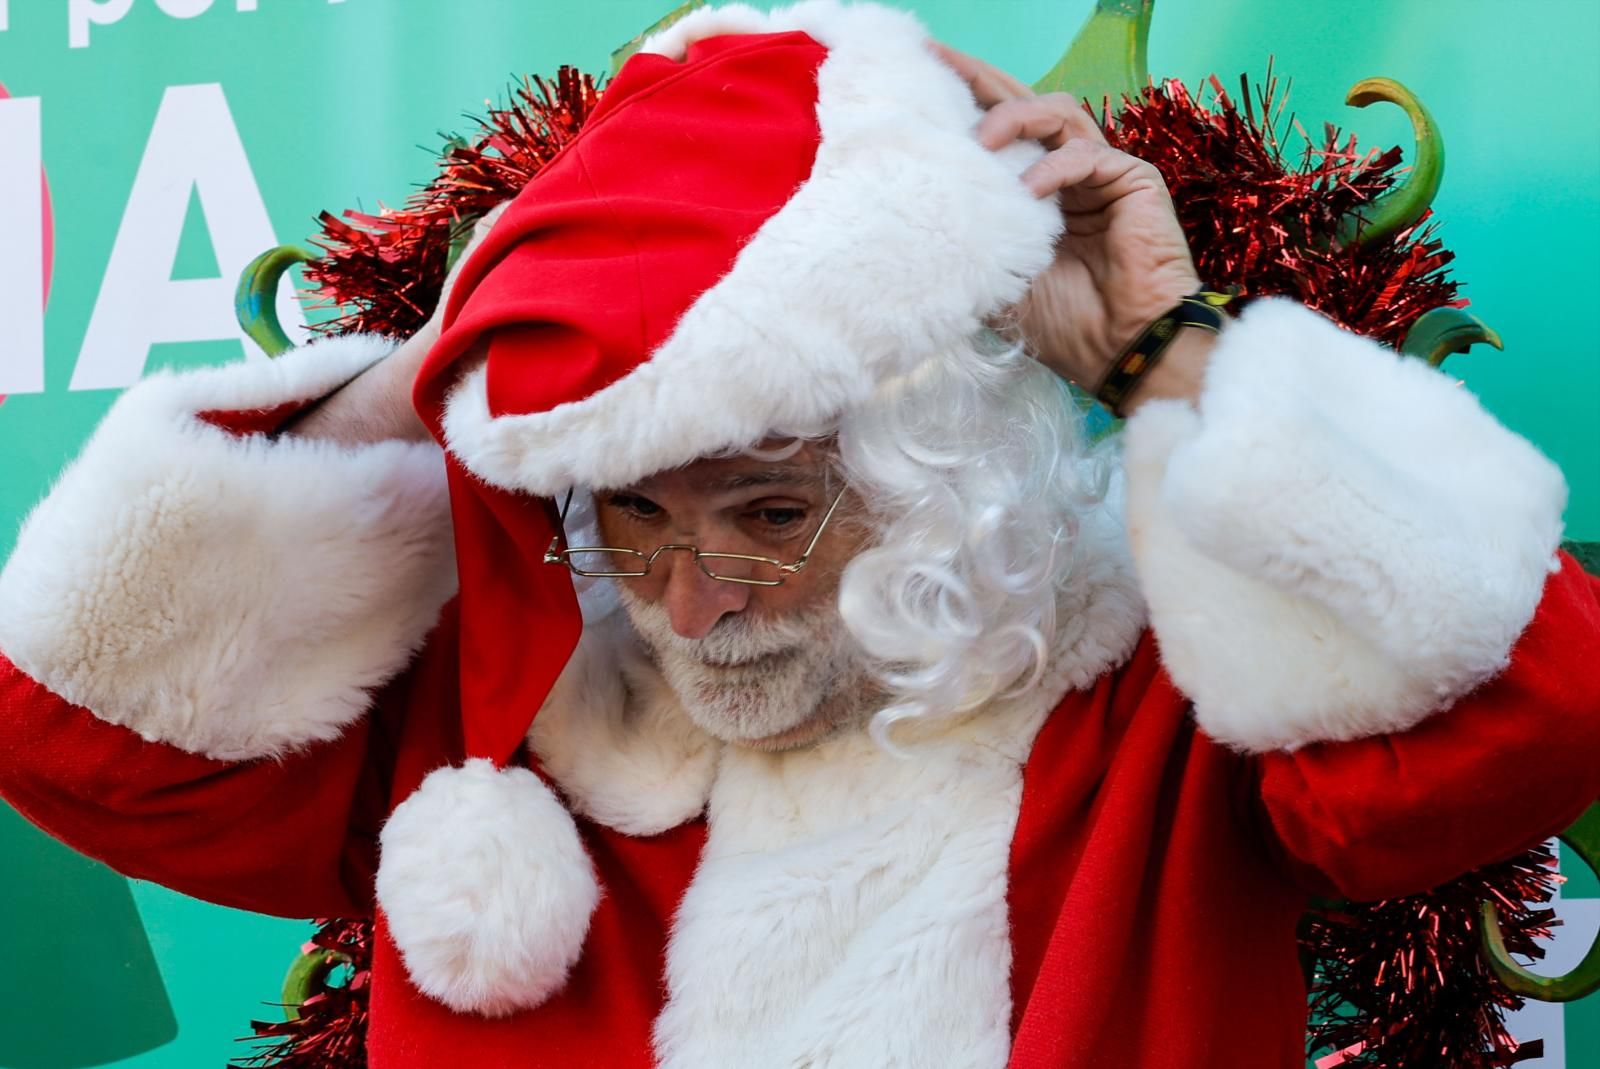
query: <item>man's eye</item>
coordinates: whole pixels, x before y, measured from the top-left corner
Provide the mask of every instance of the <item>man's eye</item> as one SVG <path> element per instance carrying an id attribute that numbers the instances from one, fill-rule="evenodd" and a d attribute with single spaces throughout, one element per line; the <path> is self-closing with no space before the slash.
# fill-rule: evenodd
<path id="1" fill-rule="evenodd" d="M 757 509 L 753 514 L 760 522 L 770 527 L 777 528 L 789 527 L 798 524 L 804 519 L 806 512 L 803 508 L 775 508 Z"/>
<path id="2" fill-rule="evenodd" d="M 610 496 L 607 503 L 611 506 L 640 518 L 654 518 L 662 512 L 661 506 L 648 499 L 637 495 L 618 494 Z"/>

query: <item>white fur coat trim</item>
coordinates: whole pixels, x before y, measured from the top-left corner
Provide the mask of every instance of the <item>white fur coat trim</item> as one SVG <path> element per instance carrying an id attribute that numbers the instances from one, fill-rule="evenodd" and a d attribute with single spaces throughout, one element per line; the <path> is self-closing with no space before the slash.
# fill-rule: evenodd
<path id="1" fill-rule="evenodd" d="M 678 911 L 668 950 L 668 1003 L 655 1024 L 655 1048 L 662 1069 L 742 1069 L 751 1065 L 915 1069 L 936 1064 L 1000 1069 L 1010 1046 L 1010 937 L 1006 898 L 1010 846 L 1019 810 L 1022 768 L 1039 728 L 1067 690 L 1086 687 L 1128 657 L 1145 620 L 1115 490 L 1107 503 L 1083 516 L 1081 564 L 1059 595 L 1059 619 L 1048 668 L 1025 694 L 961 717 L 897 723 L 893 734 L 905 757 L 882 750 L 860 723 L 799 752 L 767 755 L 717 742 L 695 727 L 639 649 L 619 610 L 607 618 L 599 597 L 577 652 L 530 731 L 530 747 L 575 810 L 628 834 L 652 834 L 707 812 L 710 833 L 700 865 Z M 539 849 L 530 833 L 523 849 Z"/>
<path id="2" fill-rule="evenodd" d="M 490 416 L 484 368 L 468 373 L 448 399 L 442 423 L 449 449 L 476 475 L 499 487 L 552 496 L 574 485 L 619 486 L 710 453 L 751 445 L 773 432 L 812 432 L 871 395 L 876 384 L 935 354 L 960 350 L 987 313 L 1020 297 L 1030 277 L 1047 265 L 1061 222 L 1052 202 L 1036 200 L 1017 179 L 1041 150 L 1027 142 L 997 154 L 980 147 L 972 133 L 980 115 L 967 86 L 926 48 L 927 33 L 911 15 L 882 7 L 817 0 L 765 14 L 740 5 L 695 12 L 645 45 L 647 50 L 680 57 L 690 41 L 727 32 L 806 31 L 830 50 L 818 73 L 821 141 L 810 177 L 743 247 L 730 271 L 698 299 L 655 353 L 626 377 L 593 395 L 540 414 Z"/>
<path id="3" fill-rule="evenodd" d="M 574 810 L 598 823 L 630 835 L 651 836 L 698 817 L 703 812 L 715 774 L 721 744 L 693 723 L 639 646 L 619 609 L 612 616 L 586 627 L 578 646 L 529 730 L 529 747 Z"/>
<path id="4" fill-rule="evenodd" d="M 423 993 L 458 1012 L 498 1017 L 538 1006 L 562 987 L 579 957 L 600 892 L 595 872 L 568 811 L 535 774 L 524 768 L 498 768 L 481 758 L 433 771 L 389 817 L 381 834 L 381 858 L 376 880 L 376 896 L 411 979 Z"/>
<path id="5" fill-rule="evenodd" d="M 1249 752 L 1402 731 L 1500 672 L 1538 603 L 1558 545 L 1567 490 L 1559 470 L 1528 443 L 1496 422 L 1470 393 L 1420 361 L 1400 356 L 1287 301 L 1262 301 L 1224 331 L 1211 361 L 1197 409 L 1180 402 L 1150 402 L 1129 421 L 1125 443 L 1130 535 L 1166 670 L 1194 703 L 1198 722 L 1214 739 Z"/>
<path id="6" fill-rule="evenodd" d="M 455 583 L 442 454 L 436 445 L 389 442 L 358 448 L 289 437 L 237 436 L 196 419 L 197 412 L 258 410 L 325 395 L 385 354 L 393 344 L 381 338 L 353 337 L 320 342 L 278 358 L 148 378 L 119 397 L 84 449 L 26 521 L 0 580 L 0 649 L 25 672 L 63 697 L 146 738 L 224 761 L 270 756 L 337 735 L 369 704 L 369 691 L 399 672 L 431 627 Z"/>
<path id="7" fill-rule="evenodd" d="M 731 746 L 723 748 L 708 802 L 708 839 L 695 875 L 677 910 L 667 956 L 668 1000 L 654 1027 L 654 1046 L 661 1069 L 742 1069 L 747 1066 L 912 1069 L 941 1065 L 1001 1069 L 1009 1058 L 1011 941 L 1006 897 L 1010 850 L 1021 799 L 1021 769 L 1035 736 L 1059 696 L 1038 689 L 1025 700 L 999 703 L 961 720 L 896 726 L 905 755 L 888 753 L 859 726 L 809 748 L 776 755 Z"/>

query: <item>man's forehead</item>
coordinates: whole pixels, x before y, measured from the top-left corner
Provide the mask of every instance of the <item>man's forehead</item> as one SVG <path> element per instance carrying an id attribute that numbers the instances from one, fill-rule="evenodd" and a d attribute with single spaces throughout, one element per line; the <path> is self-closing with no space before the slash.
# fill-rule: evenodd
<path id="1" fill-rule="evenodd" d="M 654 474 L 633 485 L 641 491 L 670 488 L 683 489 L 705 494 L 726 493 L 752 488 L 779 487 L 807 488 L 819 486 L 826 480 L 827 461 L 809 442 L 782 459 L 765 459 L 759 456 L 745 455 L 702 458 L 680 468 Z"/>

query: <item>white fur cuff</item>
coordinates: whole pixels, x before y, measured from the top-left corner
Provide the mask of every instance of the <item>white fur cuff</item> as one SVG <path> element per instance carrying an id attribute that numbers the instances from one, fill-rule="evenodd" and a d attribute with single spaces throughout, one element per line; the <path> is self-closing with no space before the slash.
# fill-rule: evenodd
<path id="1" fill-rule="evenodd" d="M 1559 541 L 1566 488 L 1559 470 L 1527 442 L 1498 424 L 1471 394 L 1426 365 L 1354 336 L 1304 308 L 1277 300 L 1261 302 L 1225 331 L 1211 361 L 1197 411 L 1182 402 L 1149 402 L 1130 420 L 1125 442 L 1130 528 L 1137 563 L 1167 670 L 1194 703 L 1198 721 L 1211 737 L 1242 750 L 1261 751 L 1404 730 L 1499 672 L 1539 601 Z"/>
<path id="2" fill-rule="evenodd" d="M 432 625 L 455 583 L 442 455 L 435 445 L 389 442 L 354 449 L 323 441 L 234 435 L 194 418 L 198 412 L 256 410 L 323 396 L 382 356 L 392 342 L 356 336 L 319 343 L 276 359 L 150 377 L 120 397 L 78 458 L 27 520 L 0 579 L 0 648 L 24 671 L 62 696 L 149 739 L 222 760 L 254 759 L 336 736 L 369 705 L 368 691 L 399 672 Z"/>

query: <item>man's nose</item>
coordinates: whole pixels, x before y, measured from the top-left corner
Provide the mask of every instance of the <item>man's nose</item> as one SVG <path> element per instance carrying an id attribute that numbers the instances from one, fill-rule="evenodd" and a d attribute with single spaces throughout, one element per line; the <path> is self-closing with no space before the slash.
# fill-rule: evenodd
<path id="1" fill-rule="evenodd" d="M 743 611 L 749 603 L 752 589 L 749 585 L 716 580 L 707 575 L 693 558 L 693 551 L 670 549 L 662 553 L 654 568 L 667 570 L 662 603 L 667 611 L 674 631 L 682 637 L 696 639 L 704 637 L 724 615 Z"/>

